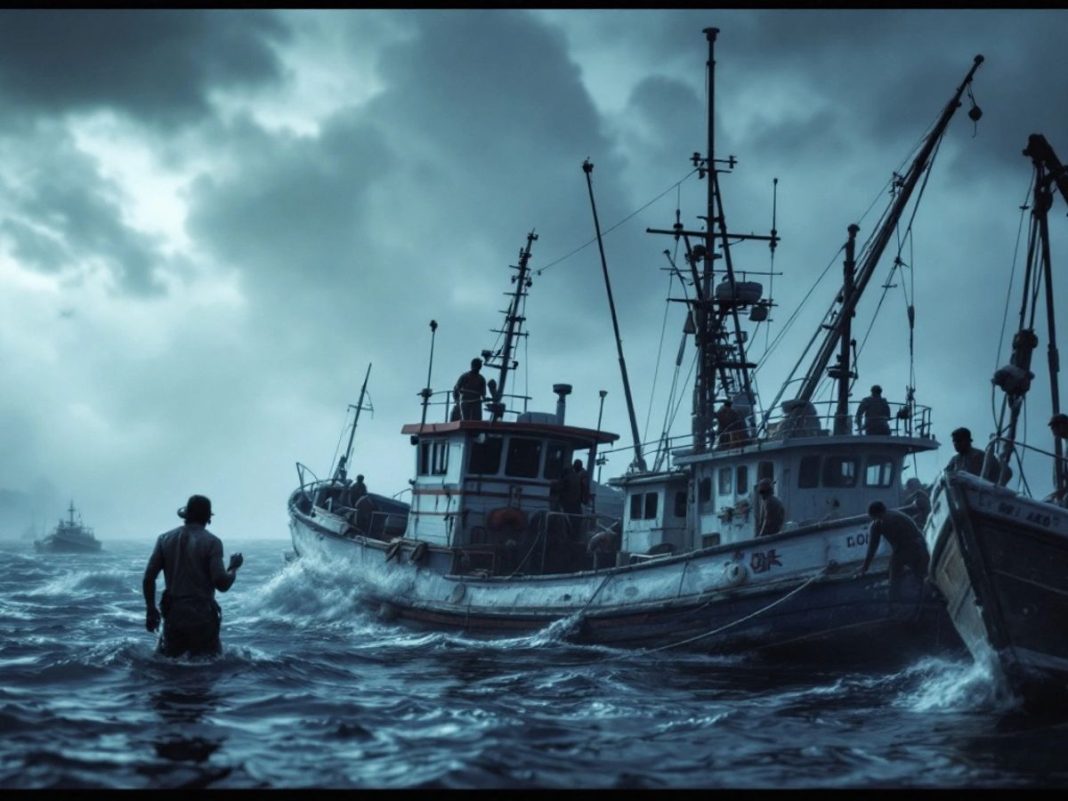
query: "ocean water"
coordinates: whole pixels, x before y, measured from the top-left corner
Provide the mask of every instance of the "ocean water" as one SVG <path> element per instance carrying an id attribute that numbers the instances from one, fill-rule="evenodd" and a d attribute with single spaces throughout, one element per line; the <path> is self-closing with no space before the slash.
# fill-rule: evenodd
<path id="1" fill-rule="evenodd" d="M 222 656 L 204 661 L 172 660 L 154 655 L 155 637 L 145 631 L 140 581 L 152 542 L 107 542 L 97 555 L 37 555 L 27 543 L 4 543 L 0 555 L 0 788 L 735 788 L 1068 787 L 1068 711 L 1052 710 L 1048 717 L 1028 716 L 994 693 L 987 675 L 967 659 L 924 658 L 894 671 L 841 672 L 675 652 L 633 653 L 565 644 L 553 627 L 529 637 L 493 643 L 395 628 L 361 608 L 353 581 L 330 565 L 303 560 L 285 563 L 286 540 L 228 540 L 225 552 L 241 550 L 246 561 L 231 592 L 218 596 L 224 611 Z"/>

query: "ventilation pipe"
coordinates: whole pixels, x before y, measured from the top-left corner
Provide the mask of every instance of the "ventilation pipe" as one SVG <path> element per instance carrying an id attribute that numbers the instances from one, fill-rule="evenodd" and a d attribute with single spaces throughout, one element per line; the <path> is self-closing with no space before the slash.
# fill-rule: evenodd
<path id="1" fill-rule="evenodd" d="M 563 425 L 565 420 L 565 411 L 566 403 L 565 399 L 572 391 L 572 386 L 568 384 L 553 384 L 553 392 L 557 394 L 558 398 L 556 412 L 557 424 Z"/>

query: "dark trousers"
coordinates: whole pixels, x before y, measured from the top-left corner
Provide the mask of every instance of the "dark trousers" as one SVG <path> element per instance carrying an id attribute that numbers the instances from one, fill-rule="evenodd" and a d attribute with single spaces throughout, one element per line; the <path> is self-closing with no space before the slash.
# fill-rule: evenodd
<path id="1" fill-rule="evenodd" d="M 176 657 L 186 654 L 191 656 L 214 655 L 221 653 L 221 610 L 213 600 L 201 599 L 179 599 L 171 603 L 163 622 L 163 633 L 158 646 L 158 652 L 165 656 Z"/>
<path id="2" fill-rule="evenodd" d="M 906 573 L 912 572 L 921 584 L 927 575 L 929 564 L 929 555 L 924 547 L 918 544 L 904 549 L 895 549 L 890 559 L 889 566 L 889 580 L 890 584 L 889 593 L 891 602 L 900 600 L 902 586 Z"/>

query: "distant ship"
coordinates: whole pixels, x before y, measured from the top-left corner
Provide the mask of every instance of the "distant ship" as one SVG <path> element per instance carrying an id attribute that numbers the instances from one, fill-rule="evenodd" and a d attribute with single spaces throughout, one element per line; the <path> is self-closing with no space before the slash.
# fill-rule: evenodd
<path id="1" fill-rule="evenodd" d="M 76 511 L 72 500 L 68 509 L 69 519 L 60 519 L 54 530 L 41 540 L 34 540 L 35 549 L 39 552 L 96 552 L 102 549 L 101 543 L 96 539 L 92 528 L 85 526 L 79 514 L 77 522 L 74 517 Z"/>

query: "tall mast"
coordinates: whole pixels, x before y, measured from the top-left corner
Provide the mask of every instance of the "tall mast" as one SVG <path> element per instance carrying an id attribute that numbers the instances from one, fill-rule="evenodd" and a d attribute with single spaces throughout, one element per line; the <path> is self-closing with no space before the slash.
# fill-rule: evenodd
<path id="1" fill-rule="evenodd" d="M 854 343 L 851 336 L 851 323 L 852 313 L 841 321 L 842 330 L 838 363 L 830 371 L 830 376 L 837 379 L 837 401 L 834 426 L 834 434 L 839 435 L 849 435 L 852 429 L 848 408 L 850 382 L 855 375 L 850 364 L 850 349 Z M 843 268 L 843 296 L 851 295 L 854 289 L 855 263 L 855 239 L 860 227 L 852 223 L 848 228 L 848 238 L 846 246 L 846 255 Z"/>
<path id="2" fill-rule="evenodd" d="M 672 230 L 646 229 L 648 233 L 669 234 L 684 242 L 694 284 L 695 296 L 690 302 L 698 360 L 694 389 L 692 420 L 693 443 L 695 451 L 703 451 L 712 444 L 715 403 L 719 394 L 726 400 L 741 395 L 749 405 L 754 401 L 750 371 L 756 367 L 746 359 L 745 334 L 742 330 L 739 313 L 756 300 L 740 294 L 730 247 L 732 241 L 751 240 L 767 241 L 773 250 L 779 240 L 775 230 L 769 236 L 728 233 L 718 175 L 736 167 L 736 158 L 719 159 L 715 154 L 715 68 L 714 47 L 719 28 L 705 28 L 704 32 L 708 43 L 707 77 L 708 89 L 707 154 L 694 153 L 691 160 L 701 178 L 708 177 L 704 230 L 687 230 L 678 218 Z M 722 286 L 726 293 L 714 286 L 715 262 L 720 259 L 724 262 Z M 722 171 L 718 165 L 727 165 Z"/>
<path id="3" fill-rule="evenodd" d="M 490 388 L 493 399 L 491 406 L 492 420 L 496 421 L 501 419 L 505 410 L 505 405 L 502 401 L 509 372 L 518 366 L 513 354 L 519 338 L 527 334 L 520 330 L 525 319 L 521 313 L 523 300 L 532 284 L 529 267 L 532 243 L 538 239 L 537 234 L 532 231 L 527 235 L 526 246 L 519 251 L 519 264 L 510 266 L 518 272 L 511 279 L 516 288 L 510 293 L 505 293 L 511 296 L 509 307 L 505 312 L 505 324 L 503 329 L 493 331 L 504 335 L 503 345 L 497 353 L 483 351 L 483 357 L 487 367 L 499 367 L 499 378 L 495 385 L 491 382 Z"/>
<path id="4" fill-rule="evenodd" d="M 884 222 L 875 235 L 855 278 L 855 285 L 847 295 L 844 290 L 840 293 L 841 303 L 835 322 L 830 328 L 797 393 L 797 400 L 807 402 L 811 400 L 839 343 L 846 331 L 861 296 L 873 275 L 880 259 L 916 186 L 927 167 L 937 145 L 943 136 L 954 113 L 960 105 L 960 99 L 972 80 L 975 72 L 983 61 L 983 56 L 977 55 L 971 68 L 951 99 L 945 107 L 938 121 L 911 165 L 902 182 L 896 198 Z"/>
<path id="5" fill-rule="evenodd" d="M 1053 199 L 1052 189 L 1055 184 L 1068 203 L 1068 179 L 1065 169 L 1044 137 L 1033 133 L 1023 154 L 1031 158 L 1035 169 L 1035 184 L 1025 273 L 1021 304 L 1019 329 L 1013 339 L 1013 348 L 1010 364 L 999 369 L 994 376 L 994 383 L 1005 391 L 1010 418 L 1003 440 L 1002 464 L 1007 464 L 1015 444 L 1018 422 L 1033 373 L 1030 369 L 1032 352 L 1039 342 L 1034 330 L 1038 308 L 1038 282 L 1044 282 L 1048 343 L 1047 350 L 1052 414 L 1059 414 L 1059 354 L 1057 350 L 1052 279 L 1052 263 L 1049 240 L 1048 215 Z M 1055 470 L 1054 475 L 1055 490 L 1068 489 L 1068 473 L 1065 469 L 1062 438 L 1054 435 Z"/>
<path id="6" fill-rule="evenodd" d="M 347 466 L 351 457 L 356 429 L 366 393 L 367 386 L 372 365 L 369 363 L 361 389 L 358 401 L 355 407 L 355 414 L 348 442 L 344 459 L 344 464 Z"/>
<path id="7" fill-rule="evenodd" d="M 641 441 L 638 431 L 635 409 L 632 397 L 622 346 L 619 326 L 609 276 L 593 191 L 591 174 L 594 166 L 587 158 L 582 166 L 587 182 L 603 274 L 610 310 L 621 373 L 624 392 L 632 435 L 635 456 L 631 468 L 644 472 L 647 468 L 642 451 Z"/>

